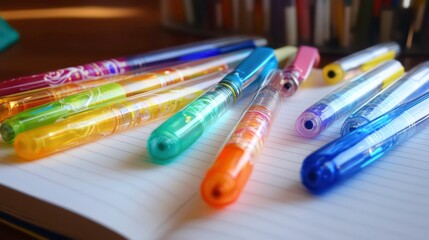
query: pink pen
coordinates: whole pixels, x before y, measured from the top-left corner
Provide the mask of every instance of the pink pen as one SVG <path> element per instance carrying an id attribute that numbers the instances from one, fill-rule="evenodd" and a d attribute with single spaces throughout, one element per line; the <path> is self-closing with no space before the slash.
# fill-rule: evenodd
<path id="1" fill-rule="evenodd" d="M 284 68 L 284 87 L 286 90 L 286 96 L 290 96 L 294 94 L 298 88 L 301 83 L 307 78 L 313 66 L 317 67 L 320 61 L 320 57 L 317 48 L 306 46 L 301 46 L 298 50 L 297 54 L 293 62 L 290 66 Z"/>

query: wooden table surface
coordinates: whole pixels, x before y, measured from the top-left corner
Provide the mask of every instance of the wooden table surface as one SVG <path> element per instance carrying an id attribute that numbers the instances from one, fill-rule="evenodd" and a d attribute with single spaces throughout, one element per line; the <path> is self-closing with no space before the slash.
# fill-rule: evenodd
<path id="1" fill-rule="evenodd" d="M 153 0 L 106 1 L 96 0 L 74 1 L 61 1 L 41 0 L 37 1 L 23 0 L 18 1 L 4 0 L 0 2 L 0 13 L 20 34 L 20 41 L 0 54 L 0 80 L 52 70 L 110 58 L 131 55 L 181 44 L 207 39 L 207 37 L 188 34 L 164 28 L 161 23 L 159 1 Z M 32 239 L 31 237 L 0 222 L 0 236 L 4 239 Z M 407 69 L 428 58 L 424 57 L 405 57 L 401 59 Z M 322 54 L 322 66 L 338 57 L 330 55 Z M 63 14 L 65 9 L 68 14 Z"/>

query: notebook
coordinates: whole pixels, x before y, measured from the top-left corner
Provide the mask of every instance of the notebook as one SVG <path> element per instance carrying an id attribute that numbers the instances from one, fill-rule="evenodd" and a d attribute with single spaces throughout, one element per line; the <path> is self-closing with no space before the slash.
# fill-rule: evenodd
<path id="1" fill-rule="evenodd" d="M 15 156 L 12 147 L 0 142 L 0 210 L 28 222 L 68 237 L 77 238 L 186 239 L 398 239 L 427 239 L 429 232 L 429 160 L 426 155 L 429 144 L 429 129 L 424 130 L 380 159 L 374 164 L 325 194 L 317 196 L 311 194 L 301 185 L 299 173 L 302 160 L 313 151 L 340 135 L 340 123 L 336 124 L 314 139 L 304 139 L 298 136 L 294 129 L 294 121 L 301 112 L 338 86 L 324 86 L 320 71 L 318 69 L 294 96 L 284 101 L 267 142 L 244 191 L 236 203 L 220 210 L 209 208 L 201 199 L 199 190 L 202 178 L 248 102 L 249 98 L 243 100 L 225 115 L 195 144 L 171 164 L 161 166 L 150 162 L 145 147 L 149 134 L 161 121 L 108 137 L 104 139 L 33 162 L 22 162 Z"/>

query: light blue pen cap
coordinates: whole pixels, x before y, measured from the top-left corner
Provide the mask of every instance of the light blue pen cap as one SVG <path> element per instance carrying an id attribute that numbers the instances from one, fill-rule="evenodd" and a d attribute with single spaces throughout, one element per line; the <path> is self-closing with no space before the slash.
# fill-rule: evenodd
<path id="1" fill-rule="evenodd" d="M 265 75 L 271 70 L 276 67 L 277 67 L 278 63 L 275 52 L 272 48 L 263 47 L 259 47 L 252 51 L 252 53 L 239 64 L 231 73 L 227 74 L 219 84 L 230 86 L 234 93 L 234 100 L 236 101 L 238 96 L 240 95 L 243 88 L 253 81 L 257 77 L 261 75 Z"/>

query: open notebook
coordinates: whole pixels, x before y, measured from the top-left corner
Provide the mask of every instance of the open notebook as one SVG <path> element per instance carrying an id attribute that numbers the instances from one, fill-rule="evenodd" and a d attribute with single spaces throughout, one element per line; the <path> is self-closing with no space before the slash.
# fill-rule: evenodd
<path id="1" fill-rule="evenodd" d="M 168 165 L 157 165 L 149 162 L 145 148 L 148 135 L 161 121 L 117 135 L 33 162 L 19 162 L 11 147 L 0 142 L 0 210 L 24 220 L 70 237 L 90 238 L 121 237 L 139 239 L 319 239 L 369 238 L 374 239 L 427 239 L 429 232 L 429 161 L 427 154 L 429 143 L 429 128 L 417 134 L 406 143 L 398 147 L 374 164 L 322 196 L 310 195 L 300 183 L 299 172 L 302 160 L 313 151 L 339 135 L 339 122 L 315 139 L 304 139 L 297 136 L 294 129 L 294 121 L 303 110 L 338 86 L 323 86 L 319 71 L 314 71 L 309 80 L 295 95 L 284 102 L 261 156 L 258 160 L 250 180 L 236 203 L 222 210 L 210 209 L 201 199 L 199 189 L 203 176 L 213 160 L 226 137 L 239 117 L 247 102 L 243 101 L 213 126 L 202 138 L 180 157 Z"/>

